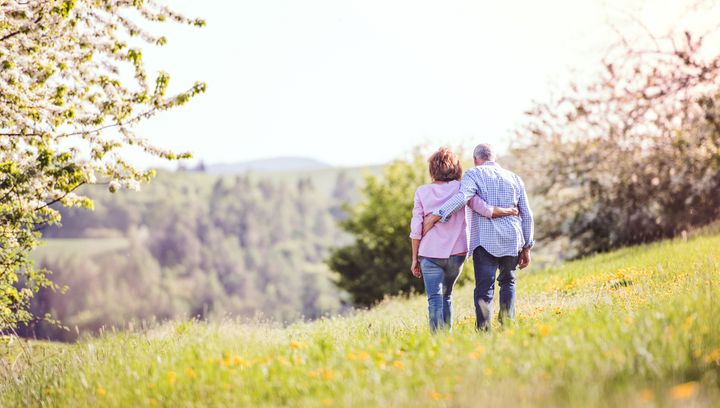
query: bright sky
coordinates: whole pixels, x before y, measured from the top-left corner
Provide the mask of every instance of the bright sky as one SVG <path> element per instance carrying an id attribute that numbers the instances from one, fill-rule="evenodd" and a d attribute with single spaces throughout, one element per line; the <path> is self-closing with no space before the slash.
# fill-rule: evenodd
<path id="1" fill-rule="evenodd" d="M 146 52 L 149 73 L 162 69 L 170 72 L 175 90 L 188 88 L 196 79 L 208 82 L 208 92 L 185 106 L 153 119 L 138 129 L 159 146 L 188 151 L 209 163 L 240 161 L 279 156 L 304 156 L 343 166 L 382 163 L 402 156 L 421 144 L 458 146 L 490 141 L 502 149 L 510 140 L 512 130 L 534 99 L 543 99 L 567 83 L 571 71 L 589 73 L 609 42 L 616 40 L 606 22 L 624 24 L 629 10 L 649 26 L 663 26 L 676 10 L 677 1 L 611 0 L 515 0 L 499 1 L 457 0 L 264 0 L 260 1 L 176 0 L 172 6 L 187 15 L 205 18 L 209 26 L 199 29 L 165 25 L 162 32 L 170 39 L 167 46 Z M 156 161 L 141 160 L 144 165 L 158 165 Z"/>

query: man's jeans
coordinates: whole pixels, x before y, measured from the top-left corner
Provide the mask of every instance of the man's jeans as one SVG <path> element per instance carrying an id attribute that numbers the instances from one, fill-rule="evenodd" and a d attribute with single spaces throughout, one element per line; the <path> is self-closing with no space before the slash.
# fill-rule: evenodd
<path id="1" fill-rule="evenodd" d="M 449 258 L 438 258 L 420 257 L 420 264 L 428 300 L 429 321 L 430 327 L 433 332 L 444 327 L 448 329 L 452 329 L 452 290 L 454 285 L 460 274 L 463 264 L 465 260 L 465 256 L 460 256 L 454 255 Z"/>
<path id="2" fill-rule="evenodd" d="M 475 280 L 474 300 L 476 313 L 476 325 L 478 329 L 489 331 L 491 327 L 491 320 L 493 315 L 492 304 L 495 284 L 496 270 L 500 270 L 497 278 L 500 289 L 500 309 L 498 318 L 501 325 L 505 319 L 513 321 L 515 314 L 515 293 L 516 269 L 518 262 L 518 256 L 512 256 L 496 257 L 487 252 L 482 246 L 478 246 L 473 253 Z"/>

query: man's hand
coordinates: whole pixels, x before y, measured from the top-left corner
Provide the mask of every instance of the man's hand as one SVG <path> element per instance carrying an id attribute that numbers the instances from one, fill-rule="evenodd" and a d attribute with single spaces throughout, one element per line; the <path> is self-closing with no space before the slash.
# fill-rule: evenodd
<path id="1" fill-rule="evenodd" d="M 433 214 L 429 214 L 424 217 L 423 228 L 423 236 L 427 234 L 427 232 L 442 218 L 438 215 Z"/>
<path id="2" fill-rule="evenodd" d="M 531 260 L 530 249 L 531 248 L 523 248 L 519 255 L 518 265 L 519 269 L 523 269 L 530 265 Z"/>
<path id="3" fill-rule="evenodd" d="M 417 259 L 413 259 L 411 264 L 411 268 L 410 268 L 412 275 L 416 277 L 416 278 L 420 278 L 421 277 L 421 273 L 420 266 Z"/>
<path id="4" fill-rule="evenodd" d="M 517 207 L 505 208 L 498 207 L 494 207 L 493 209 L 492 218 L 495 218 L 507 216 L 515 216 L 519 215 L 519 211 Z"/>

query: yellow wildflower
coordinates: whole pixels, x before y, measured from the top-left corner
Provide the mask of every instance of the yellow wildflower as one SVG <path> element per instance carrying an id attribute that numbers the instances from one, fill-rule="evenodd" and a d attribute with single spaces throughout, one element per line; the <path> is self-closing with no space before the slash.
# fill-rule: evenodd
<path id="1" fill-rule="evenodd" d="M 720 361 L 720 349 L 716 349 L 704 357 L 704 361 L 707 363 L 715 362 Z"/>
<path id="2" fill-rule="evenodd" d="M 545 324 L 538 324 L 538 326 L 537 326 L 539 334 L 544 337 L 549 335 L 551 330 L 551 328 L 549 325 Z"/>
<path id="3" fill-rule="evenodd" d="M 294 349 L 301 349 L 305 347 L 305 345 L 301 342 L 295 340 L 291 340 L 290 343 L 290 347 Z"/>
<path id="4" fill-rule="evenodd" d="M 157 403 L 156 399 L 152 398 L 149 398 L 148 401 L 148 405 L 154 406 L 158 404 Z"/>
<path id="5" fill-rule="evenodd" d="M 320 375 L 323 379 L 328 380 L 332 379 L 334 377 L 334 373 L 332 370 L 328 369 L 324 369 L 323 371 L 322 369 Z"/>
<path id="6" fill-rule="evenodd" d="M 357 354 L 356 356 L 359 361 L 364 361 L 368 359 L 369 358 L 369 354 L 367 352 L 363 351 L 362 351 L 358 353 Z"/>
<path id="7" fill-rule="evenodd" d="M 638 396 L 641 402 L 650 402 L 655 399 L 654 398 L 655 396 L 653 391 L 647 388 L 646 388 L 639 391 Z"/>
<path id="8" fill-rule="evenodd" d="M 168 382 L 170 385 L 174 385 L 175 381 L 176 381 L 177 375 L 174 371 L 171 371 L 167 373 L 167 378 Z"/>
<path id="9" fill-rule="evenodd" d="M 698 382 L 694 381 L 693 381 L 677 385 L 671 388 L 670 393 L 671 398 L 677 400 L 682 400 L 689 399 L 697 393 L 698 389 Z"/>
<path id="10" fill-rule="evenodd" d="M 695 317 L 691 315 L 686 318 L 682 326 L 682 328 L 684 331 L 688 331 L 692 326 L 694 322 L 695 318 Z"/>
<path id="11" fill-rule="evenodd" d="M 485 367 L 483 371 L 485 376 L 488 377 L 492 375 L 492 369 L 489 367 Z"/>
<path id="12" fill-rule="evenodd" d="M 393 364 L 394 367 L 401 370 L 404 369 L 404 364 L 400 361 L 395 360 Z"/>
<path id="13" fill-rule="evenodd" d="M 107 393 L 106 389 L 102 387 L 97 387 L 96 392 L 97 396 L 102 397 L 104 397 Z"/>
<path id="14" fill-rule="evenodd" d="M 318 370 L 313 370 L 308 373 L 311 378 L 321 378 L 325 380 L 329 380 L 333 378 L 334 374 L 333 370 L 329 369 L 316 369 Z"/>
<path id="15" fill-rule="evenodd" d="M 190 367 L 187 367 L 185 371 L 186 375 L 192 379 L 196 379 L 197 377 L 197 375 L 194 370 Z"/>
<path id="16" fill-rule="evenodd" d="M 442 394 L 436 391 L 432 391 L 430 394 L 430 398 L 434 400 L 434 401 L 438 401 L 442 400 L 443 396 Z"/>
<path id="17" fill-rule="evenodd" d="M 232 364 L 235 366 L 237 366 L 246 367 L 250 365 L 250 362 L 239 356 L 235 355 L 232 360 Z"/>

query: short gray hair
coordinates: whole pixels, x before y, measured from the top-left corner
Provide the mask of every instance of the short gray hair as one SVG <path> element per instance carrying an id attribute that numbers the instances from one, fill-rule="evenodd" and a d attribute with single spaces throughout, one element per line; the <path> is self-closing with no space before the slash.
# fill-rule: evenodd
<path id="1" fill-rule="evenodd" d="M 493 148 L 488 144 L 480 144 L 475 147 L 473 154 L 474 158 L 486 161 L 494 161 L 496 157 Z"/>

